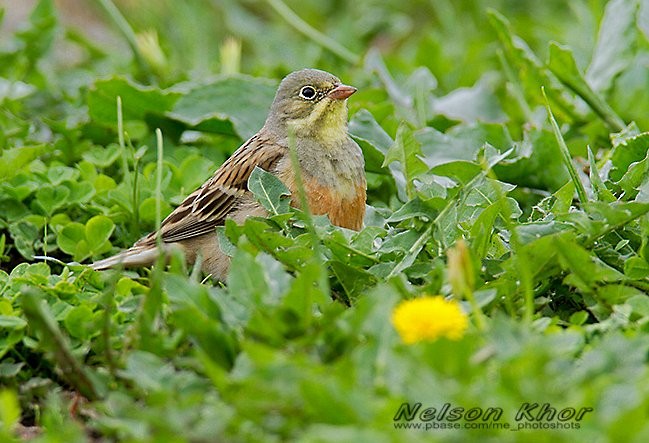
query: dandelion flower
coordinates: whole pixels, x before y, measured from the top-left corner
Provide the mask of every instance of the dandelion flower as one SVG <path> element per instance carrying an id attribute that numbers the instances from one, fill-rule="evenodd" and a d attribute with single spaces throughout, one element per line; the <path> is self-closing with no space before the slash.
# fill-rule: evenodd
<path id="1" fill-rule="evenodd" d="M 457 340 L 462 337 L 468 325 L 468 320 L 466 315 L 462 310 L 458 302 L 445 300 L 442 296 L 425 296 L 401 302 L 394 310 L 392 314 L 392 322 L 404 343 L 410 344 L 425 340 L 432 341 L 441 337 L 445 337 L 452 340 Z"/>

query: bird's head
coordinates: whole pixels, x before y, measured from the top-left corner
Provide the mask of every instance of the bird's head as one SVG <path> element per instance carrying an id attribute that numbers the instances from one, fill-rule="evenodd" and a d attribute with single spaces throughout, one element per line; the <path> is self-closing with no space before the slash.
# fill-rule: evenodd
<path id="1" fill-rule="evenodd" d="M 338 78 L 324 71 L 313 69 L 304 69 L 292 73 L 285 77 L 281 82 L 272 105 L 270 113 L 266 123 L 266 128 L 287 134 L 292 133 L 299 137 L 313 137 L 324 140 L 332 140 L 339 139 L 347 136 L 347 112 L 346 99 L 355 92 L 356 88 L 342 84 Z"/>

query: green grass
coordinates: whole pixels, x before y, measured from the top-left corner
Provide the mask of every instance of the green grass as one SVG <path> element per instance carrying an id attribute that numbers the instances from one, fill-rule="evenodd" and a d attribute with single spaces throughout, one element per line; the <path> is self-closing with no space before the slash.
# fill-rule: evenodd
<path id="1" fill-rule="evenodd" d="M 16 33 L 4 32 L 0 53 L 0 441 L 16 441 L 36 432 L 36 441 L 395 441 L 646 441 L 649 436 L 649 131 L 649 6 L 634 0 L 560 2 L 466 1 L 407 2 L 117 1 L 98 1 L 87 5 L 105 39 L 99 42 L 71 26 L 51 0 L 42 0 Z M 232 271 L 226 284 L 215 284 L 174 258 L 167 268 L 94 272 L 83 264 L 121 250 L 148 232 L 263 123 L 280 77 L 306 66 L 329 70 L 360 90 L 350 100 L 350 132 L 363 149 L 368 180 L 368 209 L 365 228 L 357 233 L 331 226 L 327 220 L 290 209 L 281 182 L 257 170 L 250 187 L 273 216 L 229 224 L 216 233 L 232 257 Z M 389 320 L 398 302 L 426 294 L 455 298 L 471 318 L 464 338 L 404 345 Z M 495 428 L 469 429 L 467 419 L 411 423 L 460 424 L 460 429 L 396 429 L 394 418 L 403 403 L 430 408 L 502 408 L 501 424 L 529 427 L 516 432 Z M 543 420 L 544 429 L 516 413 L 526 403 L 588 410 L 581 420 Z"/>

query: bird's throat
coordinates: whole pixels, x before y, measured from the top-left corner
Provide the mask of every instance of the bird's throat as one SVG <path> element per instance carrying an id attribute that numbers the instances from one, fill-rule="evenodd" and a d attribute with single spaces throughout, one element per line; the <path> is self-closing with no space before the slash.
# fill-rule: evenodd
<path id="1" fill-rule="evenodd" d="M 335 100 L 323 100 L 315 105 L 311 113 L 306 117 L 300 119 L 292 120 L 289 125 L 292 132 L 299 138 L 312 138 L 322 145 L 328 145 L 343 140 L 347 137 L 347 109 L 345 101 Z"/>

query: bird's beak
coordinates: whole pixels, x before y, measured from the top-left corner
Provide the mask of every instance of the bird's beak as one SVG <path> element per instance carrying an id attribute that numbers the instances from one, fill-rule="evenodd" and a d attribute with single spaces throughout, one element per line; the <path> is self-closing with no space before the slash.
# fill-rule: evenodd
<path id="1" fill-rule="evenodd" d="M 330 98 L 338 100 L 342 100 L 346 99 L 358 90 L 354 87 L 342 84 L 337 86 L 327 94 Z"/>

